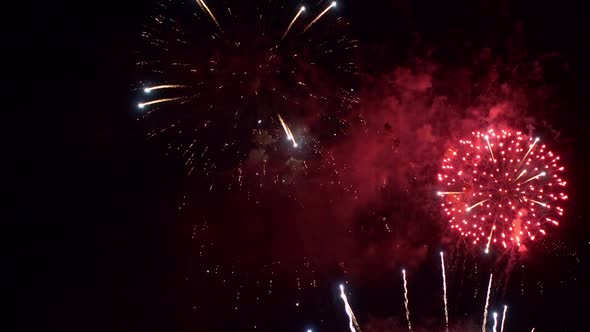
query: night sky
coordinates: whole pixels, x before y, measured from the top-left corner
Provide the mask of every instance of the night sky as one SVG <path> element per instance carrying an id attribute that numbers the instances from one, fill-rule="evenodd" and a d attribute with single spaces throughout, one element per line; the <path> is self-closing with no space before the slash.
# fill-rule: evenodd
<path id="1" fill-rule="evenodd" d="M 359 42 L 352 55 L 359 71 L 349 80 L 333 77 L 318 84 L 325 93 L 339 84 L 353 86 L 358 101 L 345 113 L 332 112 L 333 105 L 322 108 L 312 103 L 299 116 L 290 118 L 295 136 L 305 130 L 323 145 L 321 151 L 294 152 L 287 143 L 276 143 L 270 161 L 279 183 L 268 180 L 260 190 L 249 135 L 233 157 L 220 153 L 210 174 L 187 174 L 185 159 L 170 151 L 167 140 L 145 139 L 152 125 L 137 119 L 142 73 L 135 65 L 145 48 L 139 35 L 155 8 L 155 1 L 125 1 L 43 4 L 15 25 L 14 46 L 22 52 L 16 85 L 32 86 L 17 94 L 17 133 L 10 144 L 18 159 L 25 159 L 8 182 L 17 201 L 10 223 L 18 237 L 6 232 L 14 275 L 17 330 L 122 331 L 345 331 L 349 326 L 337 285 L 346 281 L 348 298 L 363 331 L 406 331 L 401 268 L 406 267 L 414 331 L 444 331 L 439 251 L 446 252 L 451 331 L 479 331 L 489 272 L 501 283 L 493 286 L 492 310 L 510 305 L 506 331 L 586 331 L 590 250 L 588 196 L 587 126 L 590 44 L 588 15 L 577 1 L 445 1 L 351 0 L 338 2 L 338 15 L 350 22 L 346 36 Z M 436 173 L 446 147 L 472 131 L 493 126 L 511 126 L 538 135 L 563 158 L 569 198 L 559 227 L 523 253 L 484 255 L 445 227 L 436 196 Z M 284 138 L 273 114 L 273 121 L 271 136 Z M 238 166 L 246 188 L 235 187 Z M 224 188 L 234 182 L 232 189 L 209 189 L 213 182 Z M 203 256 L 202 243 L 214 243 Z M 303 159 L 312 170 L 301 171 Z M 344 119 L 345 130 L 333 120 Z M 284 1 L 293 9 L 299 2 Z"/>

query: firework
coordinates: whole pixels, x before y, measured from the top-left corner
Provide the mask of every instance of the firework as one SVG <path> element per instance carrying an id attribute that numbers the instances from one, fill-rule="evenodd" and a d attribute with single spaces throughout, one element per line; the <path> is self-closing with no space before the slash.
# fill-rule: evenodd
<path id="1" fill-rule="evenodd" d="M 504 330 L 504 325 L 506 317 L 508 306 L 506 305 L 504 305 L 503 313 L 502 317 L 501 326 L 501 332 L 505 331 Z"/>
<path id="2" fill-rule="evenodd" d="M 498 316 L 497 312 L 493 312 L 494 323 L 493 326 L 493 332 L 497 332 L 497 326 L 498 322 L 497 318 Z"/>
<path id="3" fill-rule="evenodd" d="M 564 167 L 560 165 L 560 158 L 537 138 L 530 137 L 521 132 L 508 130 L 495 131 L 491 129 L 486 132 L 473 132 L 471 137 L 460 140 L 458 146 L 449 148 L 443 160 L 438 179 L 442 189 L 436 193 L 442 198 L 441 204 L 445 216 L 451 227 L 475 245 L 482 243 L 485 253 L 489 252 L 490 247 L 512 248 L 546 235 L 547 230 L 558 225 L 558 219 L 565 213 L 561 205 L 568 197 L 565 192 L 566 181 L 561 177 Z"/>
<path id="4" fill-rule="evenodd" d="M 344 287 L 341 283 L 340 288 L 340 296 L 343 301 L 345 305 L 345 311 L 349 319 L 349 327 L 351 332 L 361 332 L 360 327 L 352 310 L 348 302 L 346 295 L 344 291 Z"/>
<path id="5" fill-rule="evenodd" d="M 237 174 L 235 169 L 245 162 L 252 151 L 258 149 L 283 159 L 276 163 L 264 163 L 264 174 L 273 174 L 272 166 L 283 169 L 284 162 L 290 158 L 279 149 L 270 149 L 267 145 L 274 144 L 276 136 L 284 129 L 294 146 L 298 145 L 290 129 L 279 115 L 311 127 L 321 120 L 323 127 L 315 126 L 319 132 L 305 131 L 311 141 L 328 129 L 341 126 L 341 113 L 351 109 L 356 99 L 352 94 L 356 67 L 351 56 L 357 42 L 346 37 L 347 23 L 341 18 L 325 16 L 325 8 L 298 6 L 294 17 L 292 12 L 295 8 L 281 10 L 277 0 L 268 0 L 255 4 L 232 0 L 223 3 L 199 0 L 191 1 L 186 5 L 194 7 L 191 12 L 181 2 L 163 0 L 144 26 L 141 35 L 145 42 L 139 51 L 137 90 L 143 92 L 137 104 L 138 119 L 145 123 L 151 139 L 165 145 L 173 155 L 183 159 L 187 175 L 197 171 L 204 175 Z M 324 28 L 302 33 L 307 21 L 316 24 L 322 18 Z M 313 12 L 315 19 L 304 20 L 307 12 Z M 265 135 L 265 140 L 256 139 Z"/>
<path id="6" fill-rule="evenodd" d="M 446 331 L 448 332 L 449 330 L 448 307 L 447 309 L 447 295 L 446 278 L 444 256 L 443 252 L 441 250 L 440 254 L 441 262 L 442 277 L 443 285 L 443 300 L 444 304 L 445 322 Z"/>
<path id="7" fill-rule="evenodd" d="M 331 9 L 336 7 L 337 3 L 336 2 L 332 2 L 329 6 L 322 11 L 316 18 L 305 27 L 303 31 L 305 32 L 308 30 Z"/>
<path id="8" fill-rule="evenodd" d="M 410 332 L 412 331 L 412 328 L 410 318 L 409 304 L 408 293 L 406 276 L 406 272 L 404 268 L 402 271 L 403 280 L 404 294 L 404 303 L 408 328 Z"/>
<path id="9" fill-rule="evenodd" d="M 492 274 L 490 274 L 490 278 L 489 280 L 487 292 L 485 305 L 484 308 L 483 319 L 482 328 L 482 332 L 485 332 L 487 323 L 488 311 L 489 302 L 491 289 L 492 283 Z"/>

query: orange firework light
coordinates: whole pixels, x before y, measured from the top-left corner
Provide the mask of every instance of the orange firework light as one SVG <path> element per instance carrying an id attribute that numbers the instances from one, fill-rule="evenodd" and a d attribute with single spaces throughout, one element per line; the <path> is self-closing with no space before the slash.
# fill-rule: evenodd
<path id="1" fill-rule="evenodd" d="M 486 132 L 472 132 L 471 137 L 460 140 L 458 145 L 447 150 L 438 177 L 440 188 L 436 195 L 440 196 L 444 216 L 448 221 L 451 228 L 465 237 L 474 245 L 481 245 L 488 254 L 490 247 L 518 248 L 526 242 L 535 240 L 545 235 L 548 230 L 559 225 L 558 219 L 563 216 L 564 210 L 560 205 L 568 198 L 564 192 L 566 184 L 562 177 L 564 167 L 560 165 L 560 158 L 537 139 L 520 132 L 508 130 L 495 131 L 491 129 Z"/>

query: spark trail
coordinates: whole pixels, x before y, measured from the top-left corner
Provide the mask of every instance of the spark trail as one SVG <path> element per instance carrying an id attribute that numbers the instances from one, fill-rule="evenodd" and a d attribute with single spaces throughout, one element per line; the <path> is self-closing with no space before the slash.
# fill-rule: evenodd
<path id="1" fill-rule="evenodd" d="M 217 19 L 203 0 L 196 0 L 198 4 L 203 10 L 207 12 L 207 13 L 216 25 L 221 32 L 223 32 L 223 30 L 220 25 Z"/>
<path id="2" fill-rule="evenodd" d="M 303 5 L 298 12 L 294 17 L 288 26 L 281 38 L 281 42 L 283 40 L 291 29 L 294 24 L 301 14 L 305 11 L 305 7 Z"/>
<path id="3" fill-rule="evenodd" d="M 503 332 L 504 330 L 504 325 L 506 317 L 506 315 L 508 307 L 507 305 L 504 305 L 503 313 L 502 317 L 501 326 L 501 330 L 499 331 Z"/>
<path id="4" fill-rule="evenodd" d="M 404 302 L 408 327 L 409 331 L 412 332 L 412 328 L 410 318 L 409 306 L 408 293 L 406 276 L 406 272 L 404 268 L 402 271 L 403 280 L 404 294 Z"/>
<path id="5" fill-rule="evenodd" d="M 489 302 L 490 295 L 492 283 L 492 279 L 493 275 L 491 273 L 490 276 L 487 292 L 485 305 L 483 317 L 482 332 L 485 332 L 486 329 L 488 312 Z"/>
<path id="6" fill-rule="evenodd" d="M 498 316 L 497 312 L 495 312 L 493 313 L 494 323 L 493 328 L 493 332 L 497 332 L 497 326 L 498 322 L 497 318 Z"/>
<path id="7" fill-rule="evenodd" d="M 351 332 L 361 332 L 360 327 L 352 310 L 350 306 L 345 293 L 344 292 L 344 287 L 341 283 L 340 288 L 340 292 L 341 292 L 340 296 L 343 301 L 345 305 L 345 311 L 349 319 L 349 327 Z"/>
<path id="8" fill-rule="evenodd" d="M 183 99 L 182 97 L 178 97 L 176 98 L 167 98 L 155 100 L 138 104 L 138 108 L 142 109 L 146 106 L 154 105 L 156 104 L 174 101 L 177 100 Z"/>
<path id="9" fill-rule="evenodd" d="M 336 7 L 337 3 L 334 1 L 325 9 L 310 23 L 306 26 L 303 32 L 305 32 L 310 28 L 323 16 L 332 8 Z"/>
<path id="10" fill-rule="evenodd" d="M 292 142 L 294 147 L 298 147 L 298 145 L 290 129 L 286 123 L 280 115 L 281 114 L 277 114 L 279 120 L 286 134 L 288 140 Z"/>
<path id="11" fill-rule="evenodd" d="M 166 89 L 183 88 L 187 86 L 181 85 L 177 85 L 169 84 L 167 85 L 160 85 L 144 88 L 144 92 L 147 94 L 151 93 L 151 91 L 156 90 L 162 89 Z"/>
<path id="12" fill-rule="evenodd" d="M 443 298 L 444 304 L 445 322 L 446 332 L 450 331 L 449 330 L 448 305 L 447 307 L 447 293 L 446 280 L 446 276 L 444 258 L 444 254 L 441 250 L 440 254 L 441 262 L 442 273 L 443 287 Z"/>

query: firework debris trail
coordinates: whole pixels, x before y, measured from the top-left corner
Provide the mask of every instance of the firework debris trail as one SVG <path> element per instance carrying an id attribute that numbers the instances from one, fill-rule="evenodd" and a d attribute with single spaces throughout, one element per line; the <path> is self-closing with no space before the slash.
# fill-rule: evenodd
<path id="1" fill-rule="evenodd" d="M 487 292 L 485 305 L 484 310 L 482 328 L 482 332 L 485 332 L 486 329 L 488 312 L 489 302 L 490 295 L 492 283 L 492 279 L 493 275 L 491 273 L 490 276 Z"/>
<path id="2" fill-rule="evenodd" d="M 223 33 L 223 30 L 220 25 L 216 18 L 209 8 L 203 0 L 196 0 L 198 4 L 201 8 L 202 9 L 207 12 L 207 13 L 214 22 L 220 31 Z"/>
<path id="3" fill-rule="evenodd" d="M 441 250 L 440 254 L 441 262 L 442 273 L 443 289 L 444 313 L 445 313 L 445 322 L 446 332 L 450 331 L 449 330 L 449 323 L 448 312 L 447 297 L 446 276 L 444 258 L 444 254 Z"/>
<path id="4" fill-rule="evenodd" d="M 294 17 L 288 26 L 281 38 L 281 42 L 283 40 L 291 29 L 294 24 L 301 14 L 305 11 L 305 7 L 303 5 L 298 12 Z"/>
<path id="5" fill-rule="evenodd" d="M 504 325 L 507 311 L 508 307 L 507 305 L 504 305 L 503 313 L 502 317 L 501 326 L 501 330 L 499 331 L 503 332 L 504 330 Z"/>
<path id="6" fill-rule="evenodd" d="M 167 85 L 160 85 L 148 87 L 144 88 L 144 92 L 147 94 L 151 93 L 151 91 L 155 90 L 166 89 L 183 88 L 187 86 L 174 84 L 169 84 Z"/>
<path id="7" fill-rule="evenodd" d="M 288 140 L 292 142 L 294 147 L 297 147 L 298 145 L 290 129 L 286 123 L 283 119 L 280 114 L 276 114 L 278 115 L 278 118 L 286 134 Z"/>
<path id="8" fill-rule="evenodd" d="M 355 316 L 350 306 L 345 293 L 344 292 L 344 287 L 341 283 L 340 288 L 340 296 L 342 299 L 345 305 L 345 311 L 349 319 L 349 327 L 351 332 L 361 332 L 360 326 L 359 326 Z"/>
<path id="9" fill-rule="evenodd" d="M 412 332 L 412 328 L 410 318 L 409 306 L 408 293 L 406 276 L 406 272 L 405 269 L 402 269 L 403 282 L 404 292 L 404 302 L 408 327 L 409 331 Z"/>
<path id="10" fill-rule="evenodd" d="M 305 27 L 303 32 L 306 32 L 312 26 L 323 16 L 332 8 L 336 7 L 337 3 L 334 1 L 323 11 L 310 23 Z"/>

